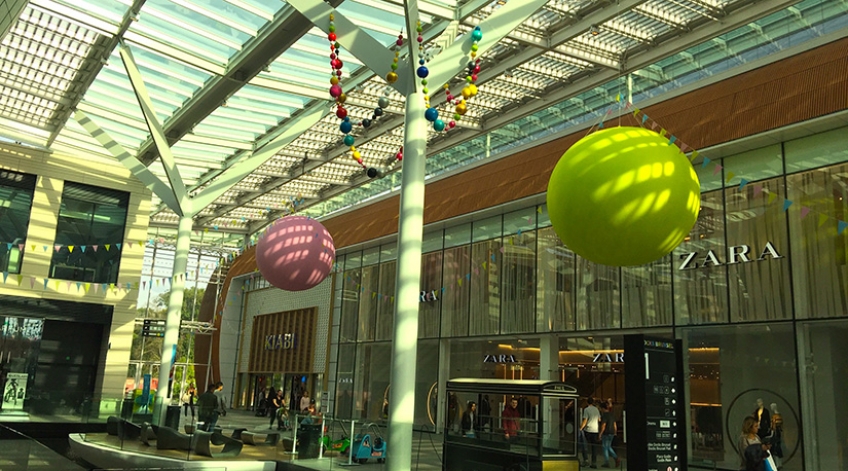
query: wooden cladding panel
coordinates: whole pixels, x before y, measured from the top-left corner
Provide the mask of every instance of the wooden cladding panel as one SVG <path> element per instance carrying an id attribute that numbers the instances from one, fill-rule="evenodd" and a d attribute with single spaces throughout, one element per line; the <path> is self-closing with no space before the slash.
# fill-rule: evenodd
<path id="1" fill-rule="evenodd" d="M 820 47 L 733 77 L 643 109 L 650 117 L 668 128 L 684 142 L 698 149 L 742 138 L 791 124 L 822 116 L 848 108 L 848 39 L 842 39 Z M 581 131 L 426 185 L 424 218 L 426 224 L 466 214 L 545 192 L 551 172 L 561 155 L 586 133 Z M 322 222 L 334 238 L 335 248 L 341 248 L 396 233 L 398 225 L 399 197 L 394 196 Z M 623 118 L 622 124 L 636 125 L 635 120 Z"/>
<path id="2" fill-rule="evenodd" d="M 275 372 L 296 373 L 310 373 L 313 360 L 317 322 L 317 307 L 256 316 L 253 322 L 251 345 L 249 363 L 249 370 L 253 373 L 271 373 Z M 266 338 L 270 335 L 284 335 L 293 333 L 295 337 L 295 346 L 290 349 L 281 348 L 275 349 L 266 349 Z"/>

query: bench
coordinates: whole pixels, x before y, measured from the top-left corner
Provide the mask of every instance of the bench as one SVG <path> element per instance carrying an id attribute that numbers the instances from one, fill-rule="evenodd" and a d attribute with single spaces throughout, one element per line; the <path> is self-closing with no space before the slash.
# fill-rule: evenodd
<path id="1" fill-rule="evenodd" d="M 176 430 L 168 427 L 159 427 L 157 434 L 156 447 L 160 450 L 170 450 L 170 449 L 186 451 L 191 451 L 193 443 L 193 437 L 197 435 L 190 436 L 183 434 Z"/>
<path id="2" fill-rule="evenodd" d="M 193 436 L 193 448 L 194 452 L 200 455 L 216 458 L 225 457 L 234 457 L 239 455 L 242 449 L 243 445 L 241 441 L 228 437 L 218 433 L 213 433 L 197 430 Z M 213 452 L 210 445 L 223 445 L 223 449 L 219 452 Z"/>
<path id="3" fill-rule="evenodd" d="M 119 422 L 124 419 L 113 416 L 107 417 L 106 428 L 107 434 L 113 436 L 118 436 L 118 426 Z"/>
<path id="4" fill-rule="evenodd" d="M 128 421 L 124 419 L 120 419 L 117 424 L 117 435 L 119 439 L 123 441 L 132 440 L 140 438 L 141 434 L 141 427 L 138 425 Z"/>
<path id="5" fill-rule="evenodd" d="M 280 439 L 280 432 L 271 430 L 266 432 L 262 431 L 255 431 L 243 430 L 240 435 L 243 443 L 256 446 L 257 445 L 267 445 L 276 446 Z"/>
<path id="6" fill-rule="evenodd" d="M 140 439 L 146 446 L 151 446 L 150 441 L 156 441 L 159 431 L 159 427 L 155 425 L 146 422 L 141 425 Z"/>

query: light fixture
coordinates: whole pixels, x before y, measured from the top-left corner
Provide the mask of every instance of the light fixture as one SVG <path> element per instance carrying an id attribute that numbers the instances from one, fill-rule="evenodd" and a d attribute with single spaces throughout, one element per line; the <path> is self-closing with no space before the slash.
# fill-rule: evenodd
<path id="1" fill-rule="evenodd" d="M 600 31 L 599 27 L 596 25 L 591 25 L 589 31 L 589 32 L 592 36 L 596 36 L 599 35 Z"/>

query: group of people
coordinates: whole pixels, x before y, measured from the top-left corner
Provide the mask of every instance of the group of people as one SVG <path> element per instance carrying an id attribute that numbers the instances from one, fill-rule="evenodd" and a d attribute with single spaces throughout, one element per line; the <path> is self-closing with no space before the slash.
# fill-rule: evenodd
<path id="1" fill-rule="evenodd" d="M 213 432 L 219 418 L 226 415 L 225 399 L 223 395 L 223 382 L 209 384 L 207 391 L 197 396 L 195 387 L 191 384 L 181 397 L 181 402 L 183 406 L 184 414 L 187 417 L 190 410 L 193 419 L 195 416 L 195 407 L 197 408 L 198 428 L 205 431 Z"/>
<path id="2" fill-rule="evenodd" d="M 613 448 L 614 441 L 617 433 L 617 425 L 612 400 L 601 400 L 590 397 L 586 399 L 586 406 L 582 408 L 579 421 L 578 444 L 582 455 L 583 465 L 593 468 L 597 468 L 597 452 L 600 445 L 604 458 L 603 467 L 607 468 L 612 467 L 610 457 L 614 460 L 616 468 L 620 466 L 621 460 L 617 455 Z M 590 450 L 591 462 L 589 462 L 587 454 Z"/>
<path id="3" fill-rule="evenodd" d="M 782 418 L 775 403 L 771 404 L 772 412 L 765 408 L 762 399 L 757 399 L 755 412 L 744 418 L 742 429 L 737 448 L 740 456 L 740 471 L 777 471 L 781 465 L 783 454 L 782 440 L 783 424 Z"/>
<path id="4" fill-rule="evenodd" d="M 282 389 L 276 390 L 272 386 L 267 392 L 263 389 L 257 397 L 258 410 L 264 415 L 270 416 L 269 429 L 273 429 L 276 423 L 277 430 L 289 430 L 292 428 L 289 415 L 289 409 Z M 320 422 L 320 413 L 317 411 L 314 399 L 310 397 L 308 391 L 303 391 L 300 397 L 297 411 L 306 416 L 301 423 L 306 424 L 312 424 Z"/>

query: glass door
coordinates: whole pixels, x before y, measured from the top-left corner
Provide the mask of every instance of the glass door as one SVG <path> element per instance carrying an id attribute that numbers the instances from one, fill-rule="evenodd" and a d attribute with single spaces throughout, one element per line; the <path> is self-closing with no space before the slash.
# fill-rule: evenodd
<path id="1" fill-rule="evenodd" d="M 24 410 L 24 403 L 28 399 L 27 390 L 34 379 L 37 366 L 38 353 L 44 325 L 43 319 L 19 317 L 8 317 L 0 316 L 0 382 L 3 386 L 3 395 L 0 404 L 0 413 L 11 413 Z"/>

